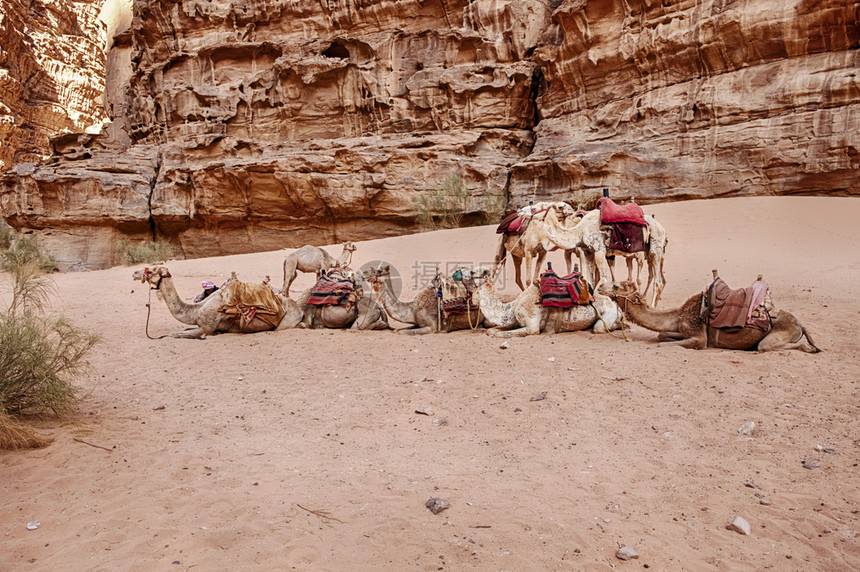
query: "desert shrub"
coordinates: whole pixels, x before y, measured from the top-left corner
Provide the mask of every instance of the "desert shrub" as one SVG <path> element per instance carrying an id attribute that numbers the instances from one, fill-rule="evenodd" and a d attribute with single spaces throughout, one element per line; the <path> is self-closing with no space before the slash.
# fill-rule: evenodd
<path id="1" fill-rule="evenodd" d="M 118 255 L 123 264 L 127 265 L 131 265 L 143 263 L 153 263 L 166 260 L 173 257 L 175 253 L 175 247 L 168 241 L 159 239 L 141 242 L 133 242 L 126 240 L 120 240 L 118 247 Z"/>
<path id="2" fill-rule="evenodd" d="M 482 196 L 483 224 L 489 224 L 498 223 L 505 212 L 508 203 L 508 199 L 506 195 L 491 194 L 487 191 Z"/>
<path id="3" fill-rule="evenodd" d="M 4 250 L 8 248 L 11 243 L 13 237 L 15 233 L 11 226 L 10 226 L 2 219 L 0 219 L 0 250 Z"/>
<path id="4" fill-rule="evenodd" d="M 420 194 L 417 198 L 415 206 L 415 212 L 418 223 L 425 229 L 434 230 L 459 227 L 467 209 L 470 193 L 463 181 L 458 175 L 452 174 L 444 180 L 439 187 Z"/>
<path id="5" fill-rule="evenodd" d="M 7 248 L 0 252 L 0 268 L 6 273 L 1 276 L 11 283 L 9 303 L 0 310 L 0 447 L 13 448 L 44 445 L 44 441 L 11 415 L 39 415 L 68 412 L 78 401 L 77 389 L 73 383 L 74 378 L 87 370 L 86 355 L 98 341 L 98 336 L 75 326 L 62 316 L 52 315 L 46 311 L 53 286 L 46 276 L 45 258 L 32 243 L 21 242 L 17 235 Z"/>

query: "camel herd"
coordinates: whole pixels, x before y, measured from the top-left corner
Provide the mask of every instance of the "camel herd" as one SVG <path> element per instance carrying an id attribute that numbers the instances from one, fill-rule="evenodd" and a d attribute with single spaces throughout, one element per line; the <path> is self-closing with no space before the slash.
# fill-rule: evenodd
<path id="1" fill-rule="evenodd" d="M 178 294 L 168 269 L 161 263 L 134 273 L 134 279 L 150 285 L 163 299 L 174 318 L 191 327 L 170 335 L 180 338 L 200 338 L 218 333 L 246 333 L 293 328 L 350 328 L 354 330 L 390 329 L 389 318 L 409 326 L 395 332 L 413 335 L 483 327 L 490 336 L 509 337 L 593 329 L 597 334 L 623 328 L 625 318 L 659 334 L 659 341 L 696 349 L 711 347 L 766 350 L 797 349 L 811 353 L 820 351 L 795 317 L 782 309 L 771 313 L 771 327 L 766 330 L 745 326 L 730 331 L 713 329 L 702 311 L 702 293 L 696 294 L 677 310 L 655 310 L 665 285 L 663 271 L 667 240 L 666 229 L 652 216 L 645 215 L 644 251 L 632 253 L 609 250 L 598 210 L 576 213 L 568 204 L 542 203 L 528 207 L 529 222 L 522 234 L 502 234 L 493 269 L 460 269 L 457 285 L 469 293 L 476 309 L 447 314 L 440 303 L 443 283 L 452 277 L 438 276 L 410 301 L 399 300 L 392 286 L 389 266 L 382 266 L 359 275 L 349 268 L 355 245 L 347 242 L 337 260 L 321 248 L 307 245 L 289 254 L 283 262 L 283 288 L 272 288 L 267 281 L 255 284 L 240 282 L 218 290 L 199 302 L 187 302 Z M 572 270 L 572 258 L 575 253 L 587 283 L 594 285 L 590 303 L 567 308 L 547 307 L 541 304 L 540 275 L 547 252 L 562 249 L 569 274 Z M 292 298 L 289 289 L 299 272 L 315 273 L 318 277 L 334 268 L 359 286 L 352 303 L 344 305 L 310 305 L 311 288 Z M 522 291 L 512 302 L 501 301 L 493 284 L 509 255 L 515 264 L 516 282 Z M 614 276 L 614 257 L 624 256 L 628 264 L 628 279 L 618 284 Z M 645 290 L 639 292 L 641 267 L 649 268 Z M 365 294 L 360 284 L 369 283 L 372 293 Z M 634 280 L 633 262 L 638 267 Z M 525 262 L 524 283 L 521 267 Z"/>

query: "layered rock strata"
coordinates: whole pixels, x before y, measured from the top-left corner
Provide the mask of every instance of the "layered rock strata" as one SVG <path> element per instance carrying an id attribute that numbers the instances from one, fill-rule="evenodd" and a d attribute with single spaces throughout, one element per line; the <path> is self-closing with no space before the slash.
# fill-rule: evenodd
<path id="1" fill-rule="evenodd" d="M 117 262 L 108 245 L 92 237 L 151 236 L 172 240 L 186 256 L 209 256 L 362 239 L 416 231 L 416 198 L 456 174 L 470 191 L 466 219 L 477 220 L 501 200 L 517 205 L 533 199 L 589 199 L 608 186 L 616 198 L 635 197 L 640 202 L 746 194 L 858 194 L 860 106 L 858 4 L 828 0 L 769 1 L 684 0 L 667 4 L 649 0 L 397 1 L 352 0 L 324 3 L 288 1 L 136 0 L 130 29 L 115 36 L 109 57 L 107 107 L 115 122 L 99 137 L 57 137 L 53 160 L 39 165 L 18 165 L 0 180 L 0 210 L 13 226 L 89 238 L 52 242 L 67 263 L 89 268 Z"/>

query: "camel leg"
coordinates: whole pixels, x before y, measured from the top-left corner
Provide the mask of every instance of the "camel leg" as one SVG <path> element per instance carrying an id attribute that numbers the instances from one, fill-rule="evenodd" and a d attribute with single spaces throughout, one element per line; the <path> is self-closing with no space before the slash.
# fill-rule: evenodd
<path id="1" fill-rule="evenodd" d="M 513 337 L 524 337 L 530 335 L 535 335 L 540 333 L 539 326 L 535 327 L 532 325 L 530 326 L 507 330 L 501 330 L 495 328 L 488 330 L 488 334 L 494 337 L 508 338 Z"/>
<path id="2" fill-rule="evenodd" d="M 607 264 L 609 269 L 609 274 L 613 283 L 615 282 L 615 276 L 614 272 L 615 268 L 615 262 L 616 256 L 612 256 L 610 257 L 606 257 Z"/>
<path id="3" fill-rule="evenodd" d="M 427 326 L 421 327 L 414 326 L 409 328 L 396 329 L 394 333 L 405 335 L 421 335 L 434 333 L 435 328 L 431 326 Z"/>
<path id="4" fill-rule="evenodd" d="M 810 340 L 807 332 L 797 323 L 797 328 L 780 329 L 774 328 L 758 343 L 757 350 L 761 352 L 796 349 L 808 353 L 817 353 L 821 350 L 815 346 Z"/>
<path id="5" fill-rule="evenodd" d="M 602 285 L 607 281 L 607 277 L 612 276 L 612 272 L 609 266 L 605 255 L 605 251 L 594 252 L 595 265 L 599 276 L 598 280 L 593 287 L 595 291 L 599 290 Z"/>
<path id="6" fill-rule="evenodd" d="M 175 338 L 186 339 L 204 339 L 206 336 L 204 329 L 200 327 L 194 328 L 189 328 L 179 332 L 171 333 L 171 337 Z"/>
<path id="7" fill-rule="evenodd" d="M 572 262 L 573 250 L 564 250 L 564 259 L 566 266 L 566 274 L 569 275 L 572 273 Z"/>
<path id="8" fill-rule="evenodd" d="M 541 251 L 538 255 L 535 261 L 534 270 L 530 284 L 535 284 L 539 282 L 541 270 L 546 256 L 546 251 Z"/>
<path id="9" fill-rule="evenodd" d="M 513 258 L 515 270 L 515 281 L 522 291 L 526 290 L 522 282 L 521 272 L 523 259 L 519 257 L 512 254 L 510 256 Z"/>
<path id="10" fill-rule="evenodd" d="M 658 341 L 681 340 L 686 338 L 683 335 L 677 332 L 660 332 L 658 335 Z"/>
<path id="11" fill-rule="evenodd" d="M 703 349 L 708 346 L 704 341 L 698 338 L 683 338 L 683 339 L 672 341 L 663 341 L 658 344 L 661 346 L 670 346 L 675 345 L 683 347 L 690 349 Z"/>

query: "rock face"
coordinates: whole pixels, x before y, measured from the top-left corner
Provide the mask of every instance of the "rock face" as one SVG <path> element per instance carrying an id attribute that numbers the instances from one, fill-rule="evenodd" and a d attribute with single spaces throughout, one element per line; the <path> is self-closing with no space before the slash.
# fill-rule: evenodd
<path id="1" fill-rule="evenodd" d="M 210 256 L 361 239 L 416 231 L 416 198 L 456 174 L 470 190 L 465 219 L 475 221 L 507 201 L 513 206 L 532 200 L 589 199 L 608 186 L 616 198 L 635 196 L 639 202 L 745 194 L 858 193 L 860 108 L 858 7 L 853 3 L 822 0 L 679 1 L 669 6 L 649 0 L 500 1 L 432 0 L 318 2 L 199 0 L 136 0 L 129 31 L 118 26 L 108 56 L 106 106 L 114 123 L 100 135 L 55 137 L 53 158 L 40 164 L 18 164 L 0 179 L 0 212 L 13 226 L 41 231 L 64 267 L 102 267 L 117 262 L 110 246 L 120 237 L 159 237 L 174 241 L 186 256 Z"/>
<path id="2" fill-rule="evenodd" d="M 61 131 L 83 131 L 87 128 L 94 128 L 96 132 L 106 118 L 102 106 L 102 95 L 105 90 L 105 29 L 97 17 L 103 1 L 41 0 L 3 0 L 0 10 L 0 172 L 18 163 L 37 161 L 50 152 L 49 137 Z"/>

